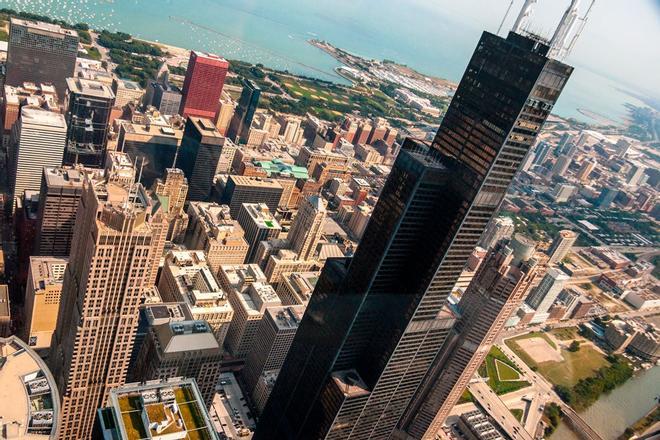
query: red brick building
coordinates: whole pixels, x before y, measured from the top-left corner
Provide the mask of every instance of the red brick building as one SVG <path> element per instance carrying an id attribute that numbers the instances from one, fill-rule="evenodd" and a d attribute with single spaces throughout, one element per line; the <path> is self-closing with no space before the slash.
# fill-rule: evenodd
<path id="1" fill-rule="evenodd" d="M 191 52 L 182 92 L 182 98 L 179 112 L 183 117 L 194 116 L 215 120 L 223 87 L 229 64 L 225 59 L 216 55 L 195 51 Z"/>

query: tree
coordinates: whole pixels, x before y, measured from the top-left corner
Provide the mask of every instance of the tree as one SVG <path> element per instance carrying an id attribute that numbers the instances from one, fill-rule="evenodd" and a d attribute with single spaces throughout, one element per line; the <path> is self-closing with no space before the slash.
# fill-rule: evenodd
<path id="1" fill-rule="evenodd" d="M 568 387 L 561 385 L 555 385 L 554 389 L 556 393 L 561 399 L 561 400 L 570 405 L 573 401 L 573 396 L 572 391 Z"/>
<path id="2" fill-rule="evenodd" d="M 579 351 L 580 347 L 580 342 L 576 340 L 573 340 L 569 346 L 568 349 L 568 351 L 573 352 L 575 352 Z"/>

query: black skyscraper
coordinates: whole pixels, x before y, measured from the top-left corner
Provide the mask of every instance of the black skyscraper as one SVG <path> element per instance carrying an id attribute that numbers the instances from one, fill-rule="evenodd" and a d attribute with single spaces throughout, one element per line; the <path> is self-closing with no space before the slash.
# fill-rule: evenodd
<path id="1" fill-rule="evenodd" d="M 353 260 L 328 262 L 317 285 L 258 426 L 254 439 L 388 439 L 441 347 L 454 320 L 446 308 L 446 300 L 482 232 L 498 208 L 513 177 L 562 90 L 573 68 L 547 57 L 548 46 L 535 39 L 511 33 L 506 39 L 484 32 L 431 147 L 408 139 L 398 156 Z"/>
<path id="2" fill-rule="evenodd" d="M 257 84 L 247 79 L 243 81 L 243 89 L 237 106 L 229 126 L 227 133 L 227 137 L 236 143 L 244 143 L 246 142 L 254 114 L 258 107 L 261 90 Z"/>

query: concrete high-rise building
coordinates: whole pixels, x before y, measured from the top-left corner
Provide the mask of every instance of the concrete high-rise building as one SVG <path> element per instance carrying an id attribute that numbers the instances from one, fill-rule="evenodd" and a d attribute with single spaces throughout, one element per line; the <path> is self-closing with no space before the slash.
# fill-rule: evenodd
<path id="1" fill-rule="evenodd" d="M 50 111 L 59 112 L 59 107 L 58 96 L 54 87 L 49 84 L 43 84 L 25 83 L 17 87 L 5 85 L 3 91 L 4 92 L 2 104 L 0 107 L 0 120 L 2 123 L 2 141 L 1 145 L 6 148 L 8 147 L 12 128 L 14 124 L 20 116 L 21 108 L 27 105 L 38 107 Z"/>
<path id="2" fill-rule="evenodd" d="M 25 339 L 29 346 L 43 354 L 47 354 L 51 344 L 51 339 L 56 327 L 64 275 L 69 258 L 43 257 L 30 257 L 30 265 L 26 287 L 25 300 Z"/>
<path id="3" fill-rule="evenodd" d="M 554 175 L 560 176 L 564 176 L 570 165 L 572 160 L 568 155 L 560 155 L 557 159 L 552 168 L 551 173 L 554 177 Z"/>
<path id="4" fill-rule="evenodd" d="M 195 201 L 209 201 L 214 177 L 217 171 L 222 149 L 225 139 L 217 130 L 214 124 L 208 119 L 191 116 L 187 120 L 180 149 L 178 151 L 176 163 L 178 168 L 182 169 L 189 183 L 188 199 Z"/>
<path id="5" fill-rule="evenodd" d="M 222 349 L 209 325 L 205 321 L 196 320 L 192 321 L 174 321 L 156 325 L 150 328 L 138 355 L 135 368 L 135 379 L 141 382 L 153 380 L 165 380 L 176 377 L 194 378 L 200 390 L 203 399 L 207 407 L 211 407 L 216 386 L 219 380 L 222 354 Z"/>
<path id="6" fill-rule="evenodd" d="M 314 260 L 303 260 L 299 259 L 296 253 L 287 249 L 281 249 L 276 252 L 271 254 L 266 261 L 264 268 L 264 272 L 268 281 L 273 287 L 277 289 L 282 281 L 282 276 L 287 273 L 298 272 L 306 272 L 320 267 L 323 265 Z"/>
<path id="7" fill-rule="evenodd" d="M 221 197 L 221 202 L 229 206 L 232 217 L 237 218 L 242 206 L 244 203 L 255 204 L 266 204 L 271 213 L 275 213 L 279 205 L 284 190 L 281 184 L 277 180 L 268 178 L 228 175 L 227 182 Z"/>
<path id="8" fill-rule="evenodd" d="M 125 79 L 113 78 L 112 90 L 115 96 L 114 106 L 117 107 L 122 108 L 127 104 L 131 102 L 138 104 L 142 102 L 145 92 L 145 91 L 137 82 Z"/>
<path id="9" fill-rule="evenodd" d="M 245 237 L 249 247 L 245 262 L 250 264 L 253 260 L 260 242 L 269 240 L 269 239 L 278 237 L 281 231 L 281 227 L 266 205 L 262 203 L 256 204 L 244 203 L 237 217 L 238 222 L 244 231 Z"/>
<path id="10" fill-rule="evenodd" d="M 231 322 L 225 343 L 226 347 L 233 357 L 240 359 L 245 358 L 252 348 L 260 322 L 267 308 L 281 305 L 281 301 L 272 287 L 265 281 L 264 276 L 257 265 L 240 265 L 234 266 L 222 265 L 219 275 L 223 288 L 227 290 L 230 302 L 234 311 L 234 315 Z"/>
<path id="11" fill-rule="evenodd" d="M 616 198 L 619 193 L 619 189 L 613 186 L 606 186 L 602 188 L 602 189 L 596 202 L 596 207 L 599 209 L 605 209 L 609 208 L 612 203 Z"/>
<path id="12" fill-rule="evenodd" d="M 35 254 L 43 256 L 69 256 L 71 243 L 84 179 L 87 177 L 94 180 L 100 180 L 101 170 L 86 169 L 81 167 L 76 168 L 68 167 L 44 167 L 39 198 L 38 224 L 36 229 Z"/>
<path id="13" fill-rule="evenodd" d="M 176 126 L 172 126 L 160 117 L 157 124 L 151 117 L 146 116 L 146 120 L 136 123 L 126 121 L 119 123 L 119 130 L 117 144 L 117 150 L 127 153 L 131 158 L 141 168 L 141 183 L 148 187 L 165 174 L 165 170 L 173 167 L 177 153 L 181 145 L 184 130 Z"/>
<path id="14" fill-rule="evenodd" d="M 515 226 L 511 217 L 505 216 L 499 216 L 490 221 L 486 229 L 479 240 L 479 246 L 487 250 L 495 245 L 503 239 L 512 237 L 515 227 Z"/>
<path id="15" fill-rule="evenodd" d="M 227 132 L 227 137 L 238 144 L 247 142 L 247 139 L 254 115 L 258 106 L 261 90 L 257 84 L 247 78 L 242 81 L 243 89 Z"/>
<path id="16" fill-rule="evenodd" d="M 188 216 L 184 210 L 184 206 L 188 190 L 188 183 L 182 170 L 175 168 L 167 168 L 162 179 L 158 179 L 154 182 L 153 189 L 154 194 L 167 206 L 168 230 L 166 240 L 178 243 L 183 242 L 188 224 Z"/>
<path id="17" fill-rule="evenodd" d="M 77 32 L 69 29 L 64 29 L 58 25 L 15 18 L 11 18 L 8 43 L 5 83 L 12 86 L 21 86 L 24 82 L 41 83 L 50 83 L 54 85 L 59 96 L 64 96 L 67 88 L 65 79 L 74 75 L 79 39 Z"/>
<path id="18" fill-rule="evenodd" d="M 184 243 L 188 249 L 204 251 L 209 265 L 214 274 L 218 274 L 221 264 L 241 264 L 245 261 L 250 246 L 244 238 L 244 231 L 237 221 L 231 217 L 228 206 L 214 203 L 190 202 L 188 208 L 189 224 Z"/>
<path id="19" fill-rule="evenodd" d="M 38 191 L 41 183 L 42 167 L 60 167 L 65 148 L 67 128 L 63 115 L 33 107 L 27 106 L 22 108 L 20 118 L 13 126 L 10 144 L 10 176 L 15 205 L 16 198 L 21 197 L 25 190 Z"/>
<path id="20" fill-rule="evenodd" d="M 149 104 L 155 107 L 161 114 L 168 115 L 174 115 L 178 114 L 182 99 L 182 92 L 176 85 L 165 82 L 152 82 L 149 87 L 152 89 L 148 91 L 148 94 L 151 98 Z"/>
<path id="21" fill-rule="evenodd" d="M 561 230 L 555 238 L 548 252 L 549 258 L 548 264 L 551 265 L 559 262 L 567 255 L 578 238 L 578 234 L 576 232 L 569 230 Z"/>
<path id="22" fill-rule="evenodd" d="M 237 104 L 227 93 L 223 92 L 220 99 L 219 104 L 217 115 L 215 121 L 216 128 L 217 128 L 221 135 L 226 136 L 237 105 Z"/>
<path id="23" fill-rule="evenodd" d="M 350 263 L 344 259 L 328 260 L 256 429 L 254 439 L 389 439 L 448 336 L 455 319 L 445 308 L 448 296 L 487 224 L 498 209 L 513 178 L 572 72 L 572 68 L 547 56 L 550 48 L 539 40 L 512 32 L 505 38 L 484 32 L 431 146 L 409 139 L 403 144 L 360 243 Z"/>
<path id="24" fill-rule="evenodd" d="M 115 182 L 125 186 L 131 186 L 136 180 L 136 170 L 133 162 L 128 154 L 120 151 L 108 151 L 105 160 L 104 172 L 107 178 L 108 182 Z"/>
<path id="25" fill-rule="evenodd" d="M 295 306 L 280 306 L 268 307 L 265 311 L 255 335 L 252 349 L 247 356 L 244 369 L 241 374 L 246 387 L 246 391 L 250 394 L 254 394 L 255 388 L 261 376 L 265 373 L 280 369 L 285 359 L 305 310 L 303 305 Z M 263 400 L 265 396 L 261 396 L 259 400 Z"/>
<path id="26" fill-rule="evenodd" d="M 291 244 L 291 248 L 298 256 L 302 260 L 308 260 L 313 257 L 317 247 L 323 231 L 323 226 L 326 214 L 326 208 L 323 201 L 320 196 L 315 195 L 307 198 L 301 202 L 296 216 L 293 221 L 287 237 Z"/>
<path id="27" fill-rule="evenodd" d="M 287 273 L 282 275 L 280 283 L 276 291 L 281 300 L 283 305 L 307 305 L 313 292 L 319 277 L 320 271 L 312 271 L 308 272 L 303 272 Z"/>
<path id="28" fill-rule="evenodd" d="M 544 141 L 540 141 L 536 147 L 534 151 L 534 158 L 532 162 L 533 165 L 541 166 L 546 160 L 551 149 L 551 145 Z"/>
<path id="29" fill-rule="evenodd" d="M 66 117 L 68 129 L 67 136 L 67 146 L 63 163 L 70 165 L 79 163 L 88 166 L 102 168 L 106 155 L 107 138 L 110 130 L 109 119 L 115 100 L 114 94 L 108 85 L 100 82 L 79 78 L 66 78 L 67 90 L 65 100 Z"/>
<path id="30" fill-rule="evenodd" d="M 234 160 L 238 148 L 229 138 L 225 138 L 220 155 L 216 169 L 217 174 L 227 174 L 231 173 L 232 169 L 232 164 Z"/>
<path id="31" fill-rule="evenodd" d="M 12 335 L 11 309 L 9 297 L 9 292 L 8 285 L 4 284 L 0 284 L 0 337 L 6 337 Z"/>
<path id="32" fill-rule="evenodd" d="M 551 267 L 538 285 L 530 293 L 525 302 L 536 311 L 533 321 L 543 322 L 545 319 L 543 315 L 547 316 L 548 311 L 557 298 L 566 283 L 571 277 L 557 268 Z"/>
<path id="33" fill-rule="evenodd" d="M 646 169 L 645 167 L 639 164 L 632 164 L 631 168 L 626 177 L 626 181 L 627 185 L 632 186 L 636 186 L 640 185 L 643 180 L 645 175 Z"/>
<path id="34" fill-rule="evenodd" d="M 2 361 L 2 374 L 0 374 L 0 431 L 4 439 L 28 440 L 58 440 L 57 431 L 59 425 L 60 403 L 59 397 L 54 379 L 44 361 L 24 342 L 16 336 L 5 338 L 0 338 L 0 357 Z"/>
<path id="35" fill-rule="evenodd" d="M 152 275 L 162 254 L 162 241 L 157 237 L 166 225 L 157 221 L 153 200 L 140 184 L 128 188 L 115 183 L 99 184 L 86 179 L 83 184 L 81 200 L 74 229 L 70 258 L 64 277 L 60 312 L 50 351 L 50 364 L 62 398 L 62 414 L 58 439 L 72 439 L 90 438 L 96 410 L 108 401 L 110 389 L 124 384 L 138 322 L 138 310 L 143 294 L 150 286 Z"/>
<path id="36" fill-rule="evenodd" d="M 302 118 L 298 116 L 288 115 L 280 115 L 276 117 L 281 127 L 281 133 L 282 139 L 285 143 L 290 144 L 300 145 L 304 143 L 303 136 L 304 131 L 302 127 Z"/>
<path id="37" fill-rule="evenodd" d="M 476 371 L 483 362 L 491 347 L 512 314 L 519 307 L 537 276 L 537 262 L 533 259 L 526 259 L 527 253 L 517 256 L 512 248 L 500 243 L 486 258 L 457 306 L 459 316 L 451 337 L 446 342 L 399 425 L 412 439 L 434 438 L 451 410 L 458 401 Z"/>
<path id="38" fill-rule="evenodd" d="M 96 420 L 95 432 L 100 433 L 99 440 L 132 440 L 136 438 L 147 438 L 156 440 L 197 438 L 212 440 L 219 440 L 216 430 L 207 410 L 207 406 L 194 379 L 169 378 L 165 380 L 156 380 L 145 383 L 131 383 L 111 390 L 106 404 L 100 407 Z"/>
<path id="39" fill-rule="evenodd" d="M 206 320 L 220 345 L 223 345 L 233 314 L 233 310 L 228 300 L 226 292 L 221 289 L 215 277 L 209 268 L 203 252 L 199 251 L 171 251 L 167 254 L 158 287 L 164 302 L 180 302 L 185 304 L 191 317 L 196 320 Z"/>
<path id="40" fill-rule="evenodd" d="M 181 101 L 179 113 L 185 117 L 193 116 L 215 120 L 217 113 L 226 75 L 230 64 L 223 58 L 217 55 L 191 50 L 182 91 L 183 97 Z"/>
<path id="41" fill-rule="evenodd" d="M 597 162 L 593 160 L 588 160 L 583 163 L 576 176 L 579 181 L 585 183 L 587 182 L 590 175 L 595 168 L 597 164 Z"/>

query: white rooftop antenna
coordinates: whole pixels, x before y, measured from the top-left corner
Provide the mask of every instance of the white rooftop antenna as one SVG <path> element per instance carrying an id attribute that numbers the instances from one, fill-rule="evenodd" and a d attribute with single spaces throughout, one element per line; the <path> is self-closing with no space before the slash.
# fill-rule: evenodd
<path id="1" fill-rule="evenodd" d="M 539 0 L 526 0 L 513 26 L 512 31 L 518 33 L 524 29 L 528 25 L 534 10 L 534 6 Z"/>
<path id="2" fill-rule="evenodd" d="M 557 58 L 563 58 L 566 47 L 567 48 L 569 36 L 572 32 L 578 18 L 580 0 L 571 0 L 571 3 L 564 13 L 556 29 L 550 42 L 550 56 Z"/>
<path id="3" fill-rule="evenodd" d="M 571 40 L 569 44 L 565 49 L 564 56 L 567 56 L 572 50 L 577 40 L 580 36 L 585 26 L 592 8 L 596 0 L 592 0 L 588 8 L 583 17 L 579 19 L 580 23 L 576 32 Z"/>
<path id="4" fill-rule="evenodd" d="M 514 0 L 511 0 L 509 5 L 503 18 L 497 30 L 496 36 L 497 35 L 499 35 L 502 28 L 509 14 L 514 2 Z"/>

